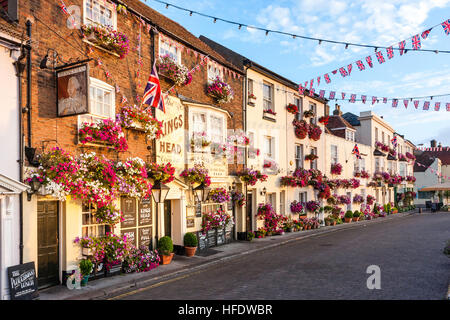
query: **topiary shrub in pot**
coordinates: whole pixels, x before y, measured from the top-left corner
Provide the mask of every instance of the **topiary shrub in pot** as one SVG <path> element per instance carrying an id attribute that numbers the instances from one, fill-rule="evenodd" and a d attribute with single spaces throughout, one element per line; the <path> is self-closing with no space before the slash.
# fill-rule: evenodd
<path id="1" fill-rule="evenodd" d="M 91 260 L 87 259 L 84 259 L 80 261 L 79 265 L 80 271 L 82 278 L 81 282 L 81 286 L 86 286 L 90 275 L 93 269 L 93 264 Z"/>
<path id="2" fill-rule="evenodd" d="M 355 210 L 353 214 L 352 221 L 359 221 L 361 214 L 362 213 L 357 210 Z"/>
<path id="3" fill-rule="evenodd" d="M 162 263 L 163 265 L 170 264 L 174 254 L 173 251 L 173 243 L 172 239 L 168 236 L 165 236 L 158 240 L 158 251 L 162 257 Z"/>
<path id="4" fill-rule="evenodd" d="M 198 243 L 198 240 L 195 234 L 190 232 L 189 232 L 184 235 L 184 244 L 186 256 L 191 257 L 195 255 Z"/>
<path id="5" fill-rule="evenodd" d="M 346 224 L 347 223 L 348 223 L 352 221 L 353 216 L 353 212 L 350 210 L 348 210 L 345 214 L 344 216 Z"/>

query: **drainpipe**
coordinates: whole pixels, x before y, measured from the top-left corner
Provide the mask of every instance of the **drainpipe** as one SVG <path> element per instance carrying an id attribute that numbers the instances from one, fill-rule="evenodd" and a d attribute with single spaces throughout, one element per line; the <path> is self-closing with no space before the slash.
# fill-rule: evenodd
<path id="1" fill-rule="evenodd" d="M 247 60 L 246 59 L 243 63 L 245 72 L 243 90 L 243 122 L 244 132 L 247 133 L 247 113 L 248 93 L 247 95 L 248 87 L 247 89 L 248 83 L 248 70 L 251 66 L 251 61 Z M 247 194 L 247 183 L 245 183 L 244 186 L 244 192 L 246 204 L 245 207 L 245 213 L 244 215 L 245 219 L 244 221 L 245 225 L 244 232 L 247 233 L 247 207 L 248 203 Z M 248 148 L 245 149 L 244 164 L 244 168 L 248 167 L 247 166 L 248 150 Z M 252 219 L 252 212 L 250 215 L 250 230 L 254 229 L 253 228 Z M 246 239 L 246 234 L 245 237 Z"/>
<path id="2" fill-rule="evenodd" d="M 31 148 L 31 136 L 32 138 L 31 129 L 31 71 L 31 47 L 28 47 L 27 50 L 27 103 L 26 107 L 27 111 L 28 133 L 28 147 Z M 26 28 L 28 39 L 29 37 L 29 41 L 31 44 L 31 30 L 32 24 L 30 20 L 27 20 L 26 24 Z"/>

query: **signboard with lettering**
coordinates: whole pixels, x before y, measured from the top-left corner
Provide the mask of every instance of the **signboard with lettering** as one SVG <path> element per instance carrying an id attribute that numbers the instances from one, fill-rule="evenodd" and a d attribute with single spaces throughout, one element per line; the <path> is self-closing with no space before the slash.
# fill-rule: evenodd
<path id="1" fill-rule="evenodd" d="M 136 200 L 133 198 L 122 197 L 121 200 L 121 209 L 123 213 L 123 217 L 124 221 L 121 222 L 121 227 L 122 229 L 127 228 L 136 227 Z"/>
<path id="2" fill-rule="evenodd" d="M 207 231 L 207 239 L 208 247 L 211 247 L 216 246 L 217 243 L 216 242 L 217 239 L 216 234 L 216 229 L 212 229 Z"/>
<path id="3" fill-rule="evenodd" d="M 206 234 L 204 234 L 201 232 L 197 232 L 198 243 L 198 247 L 199 251 L 203 251 L 207 249 L 208 247 L 207 239 Z"/>
<path id="4" fill-rule="evenodd" d="M 34 262 L 27 263 L 9 267 L 7 269 L 8 279 L 10 290 L 10 300 L 30 300 L 37 297 L 38 295 L 37 281 Z"/>
<path id="5" fill-rule="evenodd" d="M 127 240 L 134 246 L 137 246 L 136 237 L 136 228 L 131 228 L 133 229 L 121 230 L 121 232 L 122 236 L 126 235 L 127 236 Z"/>
<path id="6" fill-rule="evenodd" d="M 195 219 L 193 218 L 187 218 L 186 223 L 186 227 L 189 228 L 195 227 Z"/>
<path id="7" fill-rule="evenodd" d="M 216 242 L 217 241 L 216 245 L 218 246 L 224 244 L 225 242 L 225 230 L 223 229 L 217 229 L 217 238 Z"/>
<path id="8" fill-rule="evenodd" d="M 164 101 L 166 107 L 166 111 L 165 113 L 156 108 L 156 118 L 162 122 L 162 129 L 163 133 L 160 138 L 156 142 L 156 159 L 157 163 L 165 163 L 170 162 L 176 169 L 176 173 L 180 173 L 184 169 L 185 159 L 184 153 L 185 147 L 185 132 L 184 127 L 185 123 L 184 114 L 184 106 L 178 98 L 170 96 L 167 96 Z"/>
<path id="9" fill-rule="evenodd" d="M 150 245 L 152 237 L 152 227 L 140 227 L 142 228 L 138 228 L 139 238 L 139 246 L 146 246 L 148 247 Z"/>
<path id="10" fill-rule="evenodd" d="M 139 203 L 139 209 L 138 214 L 139 226 L 144 226 L 153 224 L 152 223 L 152 210 L 151 203 L 150 199 L 142 199 Z"/>

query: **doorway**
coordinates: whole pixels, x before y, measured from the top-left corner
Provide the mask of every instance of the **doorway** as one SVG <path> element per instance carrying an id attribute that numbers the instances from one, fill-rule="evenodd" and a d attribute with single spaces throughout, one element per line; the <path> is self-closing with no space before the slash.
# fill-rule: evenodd
<path id="1" fill-rule="evenodd" d="M 246 208 L 246 231 L 252 231 L 252 193 L 247 193 Z"/>
<path id="2" fill-rule="evenodd" d="M 59 242 L 58 225 L 58 201 L 38 201 L 37 206 L 38 230 L 38 288 L 44 288 L 53 285 L 59 284 L 59 250 L 58 246 Z"/>
<path id="3" fill-rule="evenodd" d="M 164 235 L 167 236 L 172 237 L 171 233 L 172 225 L 172 209 L 171 200 L 165 200 L 164 203 Z"/>

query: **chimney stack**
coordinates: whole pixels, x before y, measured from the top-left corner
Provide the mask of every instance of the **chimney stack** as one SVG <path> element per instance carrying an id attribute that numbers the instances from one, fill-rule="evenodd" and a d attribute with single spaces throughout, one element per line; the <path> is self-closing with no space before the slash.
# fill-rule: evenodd
<path id="1" fill-rule="evenodd" d="M 432 148 L 436 147 L 436 145 L 437 141 L 433 139 L 433 140 L 430 141 L 430 145 Z"/>
<path id="2" fill-rule="evenodd" d="M 341 116 L 342 115 L 342 111 L 340 109 L 340 105 L 336 104 L 335 106 L 335 110 L 333 111 L 333 115 L 337 115 Z"/>

